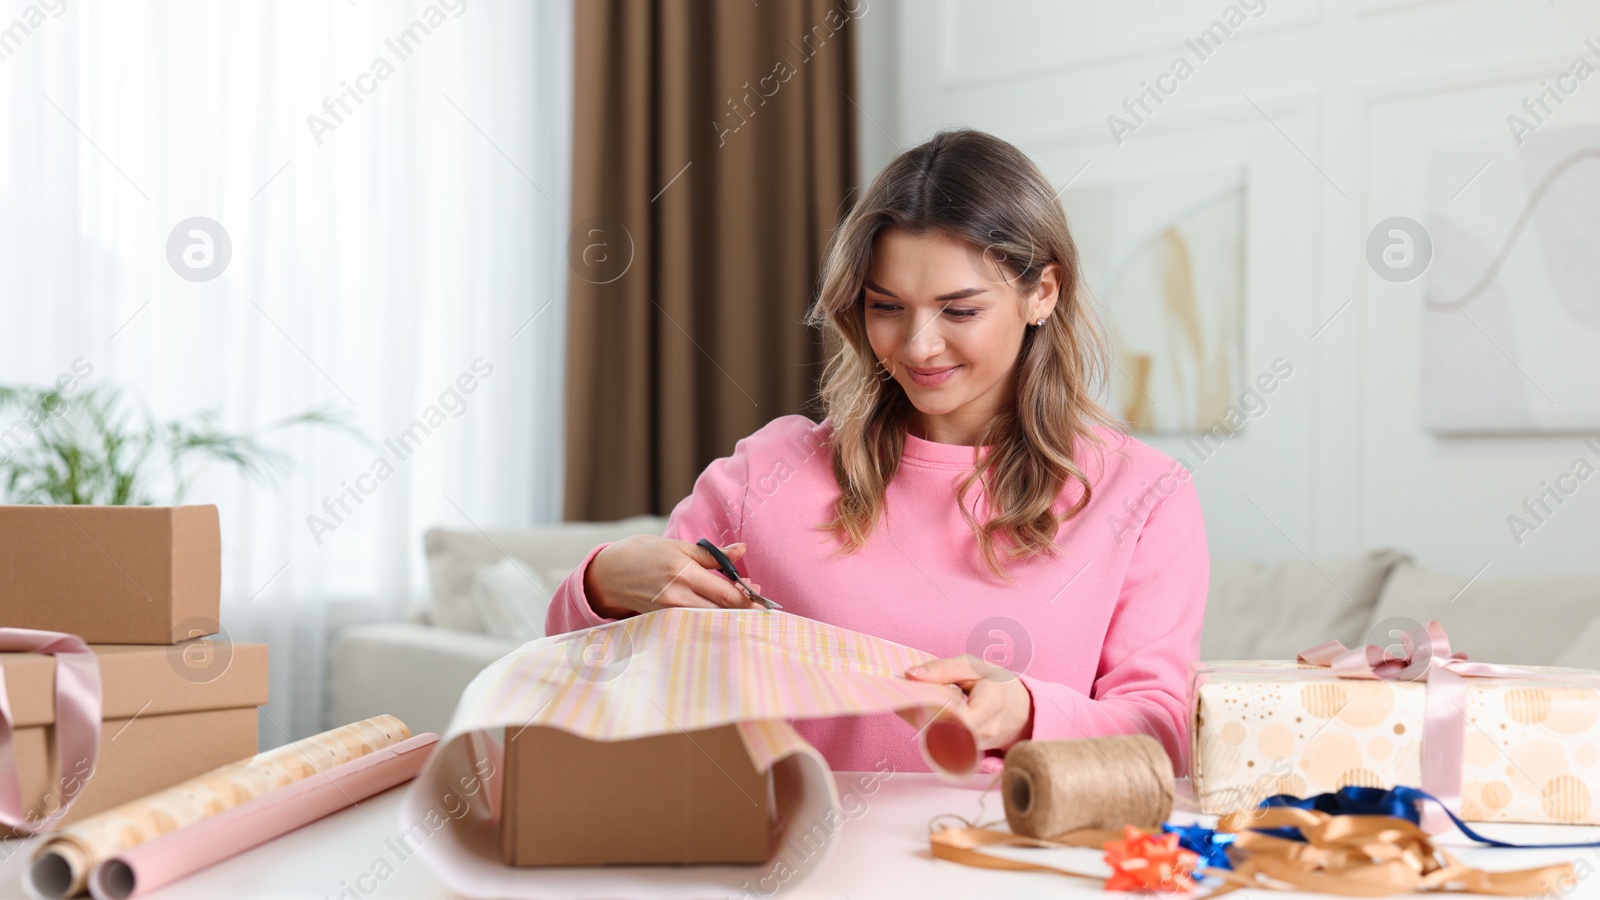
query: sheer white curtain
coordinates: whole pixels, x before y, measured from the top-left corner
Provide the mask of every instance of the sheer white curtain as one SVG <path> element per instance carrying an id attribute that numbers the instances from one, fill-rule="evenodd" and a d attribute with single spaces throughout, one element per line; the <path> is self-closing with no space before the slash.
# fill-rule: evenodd
<path id="1" fill-rule="evenodd" d="M 296 460 L 293 472 L 272 486 L 216 469 L 196 482 L 187 499 L 221 507 L 224 550 L 223 628 L 235 639 L 272 644 L 272 700 L 261 723 L 264 746 L 318 730 L 327 631 L 343 622 L 396 617 L 427 594 L 419 535 L 432 523 L 465 528 L 558 520 L 571 53 L 569 3 L 189 2 L 74 4 L 42 0 L 35 6 L 6 5 L 0 17 L 0 383 L 47 384 L 79 362 L 93 369 L 84 383 L 121 385 L 165 417 L 216 408 L 223 426 L 245 431 L 318 405 L 344 412 L 365 438 L 313 427 L 282 432 L 271 443 Z M 207 217 L 226 230 L 232 256 L 212 281 L 169 259 L 169 235 L 191 217 Z M 210 265 L 221 260 L 221 238 L 212 237 Z M 200 246 L 185 227 L 177 249 Z"/>

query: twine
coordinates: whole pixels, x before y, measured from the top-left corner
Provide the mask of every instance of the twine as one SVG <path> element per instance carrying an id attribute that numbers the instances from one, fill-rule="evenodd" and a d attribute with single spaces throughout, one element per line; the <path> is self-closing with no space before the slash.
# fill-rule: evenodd
<path id="1" fill-rule="evenodd" d="M 1154 738 L 1141 734 L 1080 739 L 1019 742 L 1007 751 L 1005 765 L 979 796 L 979 813 L 973 820 L 955 813 L 941 813 L 929 820 L 929 833 L 940 831 L 940 821 L 957 821 L 963 828 L 986 829 L 1005 823 L 1013 834 L 1045 840 L 1078 830 L 1119 831 L 1127 823 L 1146 829 L 1158 829 L 1171 813 L 1176 794 L 1172 763 L 1161 745 Z M 1004 818 L 987 818 L 987 798 L 998 787 L 1004 809 Z"/>
<path id="2" fill-rule="evenodd" d="M 1144 829 L 1158 829 L 1170 814 L 1177 793 L 1171 760 L 1158 742 L 1145 734 L 1080 739 L 1019 742 L 1008 751 L 1000 787 L 1011 832 L 1039 839 L 1085 829 L 1119 831 L 1128 823 Z"/>

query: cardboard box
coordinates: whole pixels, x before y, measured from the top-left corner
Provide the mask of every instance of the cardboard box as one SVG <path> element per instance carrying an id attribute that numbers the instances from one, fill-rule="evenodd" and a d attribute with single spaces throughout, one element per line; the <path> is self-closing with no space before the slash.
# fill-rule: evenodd
<path id="1" fill-rule="evenodd" d="M 268 700 L 268 662 L 266 645 L 229 643 L 202 639 L 171 646 L 91 645 L 101 665 L 103 720 L 98 758 L 82 771 L 54 772 L 54 658 L 45 654 L 0 653 L 0 664 L 14 720 L 13 740 L 25 818 L 42 819 L 59 807 L 63 779 L 86 779 L 86 784 L 61 824 L 68 824 L 257 753 L 257 708 Z"/>
<path id="2" fill-rule="evenodd" d="M 591 741 L 548 726 L 531 726 L 517 732 L 507 729 L 502 800 L 501 849 L 504 862 L 517 866 L 624 864 L 760 864 L 772 859 L 776 841 L 775 804 L 771 775 L 757 770 L 734 724 L 710 729 L 611 742 Z"/>
<path id="3" fill-rule="evenodd" d="M 1372 787 L 1421 786 L 1422 745 L 1428 683 L 1422 680 L 1366 680 L 1337 678 L 1329 669 L 1287 661 L 1206 662 L 1193 669 L 1190 697 L 1192 729 L 1192 784 L 1203 813 L 1218 814 L 1255 806 L 1265 797 L 1284 792 L 1303 797 L 1354 785 Z M 1600 672 L 1549 667 L 1506 666 L 1538 674 L 1537 678 L 1466 678 L 1461 818 L 1476 821 L 1600 825 Z"/>
<path id="4" fill-rule="evenodd" d="M 142 507 L 35 505 L 0 505 L 0 625 L 72 633 L 91 643 L 170 644 L 218 632 L 221 575 L 219 520 L 216 506 Z"/>

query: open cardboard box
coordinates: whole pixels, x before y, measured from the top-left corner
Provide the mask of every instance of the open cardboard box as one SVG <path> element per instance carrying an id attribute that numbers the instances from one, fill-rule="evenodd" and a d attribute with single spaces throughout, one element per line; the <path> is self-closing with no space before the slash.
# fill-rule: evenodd
<path id="1" fill-rule="evenodd" d="M 773 857 L 778 831 L 772 771 L 758 771 L 734 724 L 708 729 L 611 742 L 591 741 L 545 725 L 506 730 L 500 842 L 503 860 L 513 866 L 628 864 L 761 864 Z"/>
<path id="2" fill-rule="evenodd" d="M 97 758 L 90 764 L 71 763 L 64 772 L 56 772 L 54 736 L 54 657 L 40 653 L 0 652 L 0 662 L 13 719 L 13 741 L 25 821 L 40 822 L 60 807 L 63 793 L 86 781 L 70 810 L 59 824 L 68 824 L 256 754 L 258 708 L 268 700 L 268 658 L 266 645 L 227 643 L 202 639 L 171 646 L 90 645 L 98 658 L 102 681 L 102 729 Z"/>
<path id="3" fill-rule="evenodd" d="M 89 643 L 170 644 L 218 632 L 221 576 L 219 518 L 215 505 L 168 507 L 44 505 L 0 505 L 0 625 L 72 633 Z"/>

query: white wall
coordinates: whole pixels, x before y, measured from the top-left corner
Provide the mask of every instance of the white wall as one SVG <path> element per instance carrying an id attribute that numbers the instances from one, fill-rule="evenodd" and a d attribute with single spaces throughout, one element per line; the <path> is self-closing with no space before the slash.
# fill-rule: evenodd
<path id="1" fill-rule="evenodd" d="M 1387 544 L 1411 551 L 1422 564 L 1470 577 L 1600 570 L 1600 477 L 1589 478 L 1519 548 L 1506 519 L 1582 456 L 1600 466 L 1600 449 L 1583 444 L 1593 434 L 1442 438 L 1421 427 L 1421 280 L 1397 285 L 1378 279 L 1366 261 L 1366 236 L 1379 221 L 1398 214 L 1426 222 L 1427 154 L 1440 137 L 1500 140 L 1491 166 L 1510 166 L 1561 127 L 1600 123 L 1600 75 L 1564 82 L 1577 88 L 1521 147 L 1512 138 L 1506 117 L 1581 56 L 1600 67 L 1600 4 L 1525 0 L 1364 1 L 1258 0 L 1250 5 L 1190 0 L 990 0 L 983 2 L 874 0 L 861 19 L 861 139 L 865 177 L 942 125 L 970 125 L 997 133 L 1029 153 L 1058 184 L 1239 163 L 1248 169 L 1244 369 L 1252 377 L 1282 355 L 1296 367 L 1265 412 L 1204 461 L 1180 439 L 1146 439 L 1194 466 L 1214 554 L 1267 559 L 1339 554 Z M 1184 44 L 1235 5 L 1247 20 L 1119 145 L 1106 120 L 1131 96 L 1193 51 Z M 1539 384 L 1555 404 L 1593 395 L 1594 383 Z"/>

